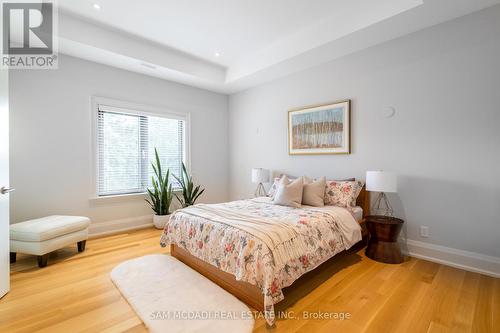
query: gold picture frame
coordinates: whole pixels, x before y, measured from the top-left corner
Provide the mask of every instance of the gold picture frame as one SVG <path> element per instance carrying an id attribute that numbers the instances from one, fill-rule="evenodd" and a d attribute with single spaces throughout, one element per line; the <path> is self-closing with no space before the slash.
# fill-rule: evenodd
<path id="1" fill-rule="evenodd" d="M 347 99 L 331 103 L 305 107 L 288 111 L 288 149 L 289 155 L 311 155 L 334 154 L 351 154 L 351 136 L 350 132 L 351 114 L 351 100 Z"/>

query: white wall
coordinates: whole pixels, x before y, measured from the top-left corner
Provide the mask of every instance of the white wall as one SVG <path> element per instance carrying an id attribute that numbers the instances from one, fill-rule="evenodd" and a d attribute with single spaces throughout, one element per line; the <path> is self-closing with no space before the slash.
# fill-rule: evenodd
<path id="1" fill-rule="evenodd" d="M 88 215 L 94 223 L 127 219 L 128 224 L 139 223 L 145 219 L 133 220 L 152 213 L 143 199 L 111 203 L 95 203 L 89 201 L 90 195 L 95 192 L 92 182 L 91 145 L 91 96 L 95 95 L 178 111 L 191 113 L 191 162 L 194 179 L 207 189 L 201 201 L 210 202 L 226 201 L 228 197 L 227 96 L 118 69 L 66 56 L 60 55 L 58 70 L 12 70 L 10 76 L 11 120 L 11 184 L 17 189 L 11 196 L 11 223 L 52 214 Z"/>
<path id="2" fill-rule="evenodd" d="M 442 24 L 317 67 L 295 74 L 253 89 L 230 96 L 229 104 L 230 180 L 230 198 L 235 199 L 252 195 L 255 185 L 250 183 L 250 168 L 263 167 L 296 175 L 325 176 L 336 178 L 354 176 L 364 179 L 365 171 L 379 169 L 395 171 L 400 175 L 398 195 L 390 197 L 399 215 L 406 220 L 407 236 L 411 239 L 492 256 L 500 258 L 500 175 L 498 171 L 500 163 L 500 5 L 484 11 Z M 289 156 L 287 152 L 287 110 L 297 107 L 330 102 L 348 98 L 352 99 L 352 155 Z M 396 107 L 396 117 L 388 119 L 383 117 L 383 109 L 388 106 Z M 419 225 L 427 225 L 430 229 L 430 238 L 420 238 Z"/>

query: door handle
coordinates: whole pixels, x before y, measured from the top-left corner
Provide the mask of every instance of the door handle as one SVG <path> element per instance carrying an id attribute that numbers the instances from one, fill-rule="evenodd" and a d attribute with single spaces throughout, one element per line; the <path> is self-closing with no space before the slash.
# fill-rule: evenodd
<path id="1" fill-rule="evenodd" d="M 10 189 L 5 187 L 1 187 L 0 190 L 0 194 L 6 194 L 15 190 L 16 189 L 10 188 Z"/>

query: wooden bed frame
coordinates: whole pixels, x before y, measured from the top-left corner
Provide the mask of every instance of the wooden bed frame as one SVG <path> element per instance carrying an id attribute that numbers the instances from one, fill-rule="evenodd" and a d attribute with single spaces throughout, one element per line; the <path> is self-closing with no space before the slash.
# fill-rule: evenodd
<path id="1" fill-rule="evenodd" d="M 187 251 L 176 245 L 172 244 L 170 248 L 171 255 L 181 261 L 209 279 L 241 300 L 255 309 L 260 311 L 264 311 L 264 304 L 262 292 L 259 288 L 249 283 L 242 281 L 237 281 L 233 275 L 223 271 L 212 265 L 192 255 Z M 364 242 L 367 235 L 366 228 L 364 224 L 364 217 L 369 213 L 369 192 L 363 187 L 357 200 L 357 205 L 363 209 L 363 219 L 360 223 L 362 227 L 363 240 Z"/>

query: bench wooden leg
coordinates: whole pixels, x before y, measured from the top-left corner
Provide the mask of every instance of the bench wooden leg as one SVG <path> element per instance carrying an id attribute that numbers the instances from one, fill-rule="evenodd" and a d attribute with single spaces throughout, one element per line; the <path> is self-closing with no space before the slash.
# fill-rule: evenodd
<path id="1" fill-rule="evenodd" d="M 78 251 L 79 252 L 83 252 L 85 249 L 86 244 L 86 240 L 82 240 L 84 241 L 80 241 L 77 243 Z"/>
<path id="2" fill-rule="evenodd" d="M 41 268 L 46 267 L 48 261 L 49 253 L 48 253 L 41 256 L 37 256 L 38 267 L 39 266 Z"/>
<path id="3" fill-rule="evenodd" d="M 18 253 L 14 252 L 10 252 L 10 262 L 11 264 L 16 262 L 16 254 Z"/>

